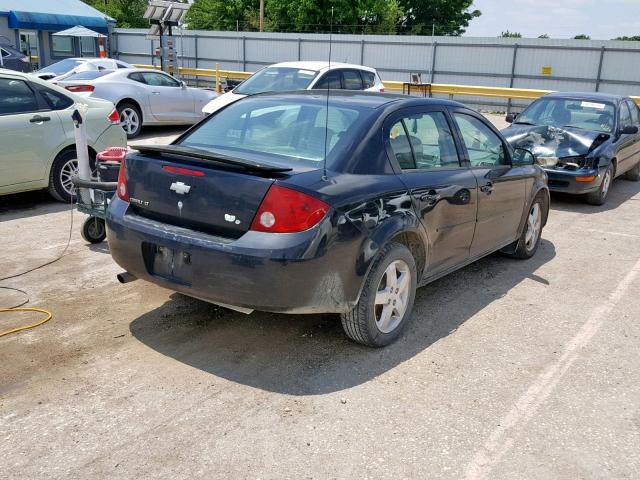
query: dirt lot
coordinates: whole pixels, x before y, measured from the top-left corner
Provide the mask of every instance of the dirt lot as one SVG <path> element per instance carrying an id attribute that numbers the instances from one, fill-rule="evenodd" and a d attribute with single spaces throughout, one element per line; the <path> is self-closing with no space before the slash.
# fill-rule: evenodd
<path id="1" fill-rule="evenodd" d="M 412 322 L 399 342 L 383 350 L 367 349 L 346 341 L 334 316 L 291 316 L 257 313 L 248 316 L 218 308 L 140 281 L 120 286 L 114 278 L 119 269 L 110 258 L 107 244 L 88 247 L 78 234 L 83 215 L 74 212 L 72 241 L 66 256 L 51 266 L 0 284 L 28 290 L 32 305 L 50 309 L 55 318 L 39 328 L 0 338 L 0 446 L 3 460 L 2 479 L 201 478 L 550 479 L 640 479 L 640 184 L 618 179 L 606 206 L 594 207 L 568 196 L 554 196 L 548 225 L 537 257 L 525 263 L 494 255 L 418 291 Z M 0 197 L 0 277 L 55 258 L 66 244 L 70 219 L 69 207 L 50 200 L 43 192 Z M 0 316 L 0 331 L 33 319 L 16 313 Z M 167 141 L 176 132 L 153 129 L 143 141 Z M 22 296 L 0 290 L 0 305 L 18 304 Z"/>

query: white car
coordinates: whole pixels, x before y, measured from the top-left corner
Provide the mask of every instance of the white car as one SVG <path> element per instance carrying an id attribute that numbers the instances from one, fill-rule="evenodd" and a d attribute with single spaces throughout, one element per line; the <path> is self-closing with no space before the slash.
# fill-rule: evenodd
<path id="1" fill-rule="evenodd" d="M 77 172 L 78 164 L 75 146 L 74 123 L 71 117 L 78 103 L 88 105 L 88 113 L 85 121 L 91 158 L 95 158 L 96 153 L 113 146 L 126 147 L 126 137 L 119 123 L 119 116 L 112 103 L 104 100 L 83 98 L 29 74 L 0 69 L 0 195 L 47 188 L 56 199 L 69 202 L 73 194 L 71 179 Z"/>
<path id="2" fill-rule="evenodd" d="M 159 70 L 133 68 L 135 69 L 121 69 L 114 72 L 81 72 L 56 83 L 68 90 L 81 95 L 105 99 L 114 103 L 119 113 L 122 126 L 130 139 L 139 135 L 143 125 L 192 125 L 204 118 L 202 108 L 219 94 L 211 90 L 187 87 L 186 84 Z"/>
<path id="3" fill-rule="evenodd" d="M 103 58 L 67 58 L 41 69 L 33 74 L 44 80 L 55 82 L 63 80 L 76 73 L 87 71 L 98 71 L 134 68 L 133 66 L 125 62 L 118 60 Z"/>
<path id="4" fill-rule="evenodd" d="M 285 62 L 272 65 L 262 69 L 230 91 L 209 102 L 203 109 L 204 114 L 210 114 L 248 95 L 267 92 L 316 89 L 323 90 L 329 89 L 358 90 L 376 92 L 384 92 L 384 86 L 376 70 L 365 66 L 342 63 L 310 61 L 300 61 L 296 62 Z"/>

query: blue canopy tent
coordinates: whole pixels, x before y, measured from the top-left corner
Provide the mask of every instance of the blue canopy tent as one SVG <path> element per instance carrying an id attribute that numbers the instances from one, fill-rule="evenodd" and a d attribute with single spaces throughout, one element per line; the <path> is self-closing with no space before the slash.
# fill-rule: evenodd
<path id="1" fill-rule="evenodd" d="M 95 17 L 68 15 L 45 13 L 18 11 L 11 10 L 8 16 L 8 28 L 53 31 L 57 31 L 79 25 L 89 28 L 103 34 L 108 34 L 108 23 L 106 17 Z"/>

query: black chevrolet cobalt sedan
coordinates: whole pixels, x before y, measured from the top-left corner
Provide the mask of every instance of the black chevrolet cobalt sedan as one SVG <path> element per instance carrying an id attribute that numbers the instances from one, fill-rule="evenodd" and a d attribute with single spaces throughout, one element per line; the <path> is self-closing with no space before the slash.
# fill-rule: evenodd
<path id="1" fill-rule="evenodd" d="M 168 146 L 137 146 L 121 166 L 116 196 L 107 213 L 108 237 L 112 258 L 127 271 L 119 276 L 122 282 L 140 278 L 200 299 L 245 312 L 256 310 L 287 313 L 333 312 L 341 314 L 344 330 L 351 339 L 369 346 L 385 346 L 398 337 L 411 314 L 417 288 L 497 250 L 525 260 L 535 254 L 547 216 L 549 201 L 546 176 L 529 151 L 513 149 L 485 118 L 455 102 L 376 94 L 332 92 L 327 105 L 326 93 L 304 92 L 254 95 L 232 104 L 200 122 Z"/>

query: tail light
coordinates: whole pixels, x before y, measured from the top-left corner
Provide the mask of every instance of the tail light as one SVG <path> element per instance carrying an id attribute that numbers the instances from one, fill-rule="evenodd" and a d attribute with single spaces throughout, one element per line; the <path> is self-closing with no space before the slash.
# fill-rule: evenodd
<path id="1" fill-rule="evenodd" d="M 279 233 L 292 233 L 306 230 L 314 226 L 324 218 L 329 209 L 329 205 L 319 199 L 298 191 L 276 185 L 272 185 L 263 200 L 252 222 L 251 230 L 255 231 Z"/>
<path id="2" fill-rule="evenodd" d="M 385 90 L 383 86 L 379 91 L 381 92 L 379 93 L 384 93 Z"/>
<path id="3" fill-rule="evenodd" d="M 116 192 L 118 197 L 124 201 L 129 202 L 130 199 L 127 186 L 126 173 L 126 164 L 125 159 L 123 156 L 120 166 L 118 177 L 117 190 Z"/>
<path id="4" fill-rule="evenodd" d="M 94 92 L 95 87 L 91 85 L 72 85 L 66 87 L 67 90 L 74 93 L 90 92 Z"/>
<path id="5" fill-rule="evenodd" d="M 107 119 L 108 119 L 110 123 L 115 124 L 119 124 L 120 122 L 120 116 L 117 110 L 115 109 L 108 115 Z"/>

